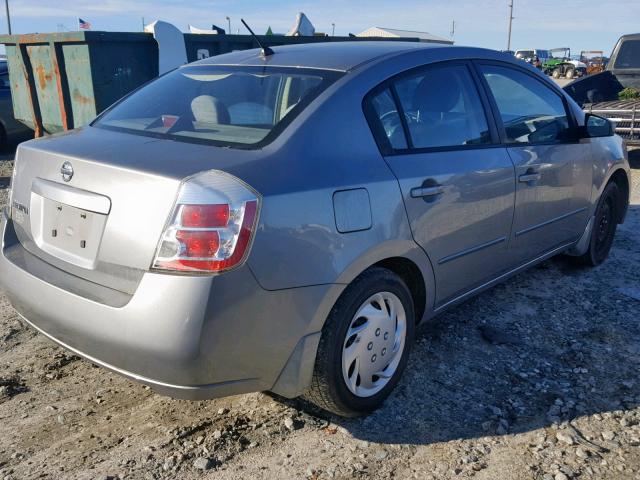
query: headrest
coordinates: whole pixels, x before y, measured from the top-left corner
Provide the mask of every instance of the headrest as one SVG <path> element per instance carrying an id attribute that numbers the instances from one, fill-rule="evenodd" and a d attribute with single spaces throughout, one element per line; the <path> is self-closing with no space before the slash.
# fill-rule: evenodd
<path id="1" fill-rule="evenodd" d="M 209 95 L 201 95 L 194 98 L 191 103 L 191 108 L 195 121 L 199 122 L 221 124 L 230 124 L 230 116 L 227 108 L 220 100 L 213 96 Z"/>
<path id="2" fill-rule="evenodd" d="M 419 83 L 415 91 L 412 105 L 413 109 L 422 112 L 439 112 L 437 113 L 449 112 L 459 101 L 461 97 L 461 91 L 459 83 L 449 69 L 435 69 L 427 74 Z"/>

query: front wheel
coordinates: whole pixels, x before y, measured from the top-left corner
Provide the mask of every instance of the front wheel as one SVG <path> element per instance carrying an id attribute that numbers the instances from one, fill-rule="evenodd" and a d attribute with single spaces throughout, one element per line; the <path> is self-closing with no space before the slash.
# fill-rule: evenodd
<path id="1" fill-rule="evenodd" d="M 613 243 L 618 221 L 620 215 L 619 208 L 620 191 L 615 183 L 610 182 L 605 188 L 600 198 L 595 212 L 589 247 L 586 253 L 577 257 L 570 257 L 577 263 L 588 266 L 596 266 L 602 263 L 607 257 Z"/>
<path id="2" fill-rule="evenodd" d="M 552 77 L 555 79 L 559 79 L 561 75 L 560 69 L 554 69 L 552 72 Z"/>
<path id="3" fill-rule="evenodd" d="M 413 340 L 415 323 L 414 305 L 409 290 L 403 281 L 391 271 L 377 267 L 368 270 L 362 274 L 347 288 L 331 311 L 323 329 L 318 349 L 312 382 L 304 397 L 322 408 L 338 415 L 351 417 L 368 413 L 381 405 L 396 385 L 406 365 L 411 344 Z"/>

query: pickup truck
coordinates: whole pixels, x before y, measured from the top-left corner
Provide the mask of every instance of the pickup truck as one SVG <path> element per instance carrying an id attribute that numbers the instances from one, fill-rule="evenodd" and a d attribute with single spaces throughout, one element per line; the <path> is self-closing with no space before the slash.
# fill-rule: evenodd
<path id="1" fill-rule="evenodd" d="M 640 98 L 628 99 L 620 99 L 619 95 L 625 88 L 634 89 L 640 93 L 640 33 L 623 36 L 618 40 L 606 68 L 603 72 L 581 78 L 567 85 L 564 90 L 587 112 L 608 118 L 615 123 L 615 131 L 625 139 L 628 145 L 640 146 Z"/>

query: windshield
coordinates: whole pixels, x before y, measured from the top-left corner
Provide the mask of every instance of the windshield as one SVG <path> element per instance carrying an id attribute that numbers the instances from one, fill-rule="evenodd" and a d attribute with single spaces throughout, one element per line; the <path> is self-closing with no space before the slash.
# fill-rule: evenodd
<path id="1" fill-rule="evenodd" d="M 561 49 L 563 50 L 551 50 L 550 53 L 550 58 L 562 59 L 567 57 L 568 53 L 568 50 Z"/>
<path id="2" fill-rule="evenodd" d="M 535 55 L 533 50 L 517 50 L 515 56 L 518 58 L 524 59 L 531 58 Z"/>
<path id="3" fill-rule="evenodd" d="M 581 52 L 580 60 L 583 61 L 587 60 L 590 61 L 602 60 L 603 58 L 603 53 L 605 52 L 599 51 L 593 51 L 591 52 Z"/>
<path id="4" fill-rule="evenodd" d="M 206 143 L 234 147 L 255 147 L 265 144 L 278 134 L 304 107 L 338 77 L 336 72 L 288 68 L 192 66 L 181 68 L 161 77 L 129 96 L 99 117 L 92 126 L 187 142 Z"/>
<path id="5" fill-rule="evenodd" d="M 640 40 L 624 40 L 621 45 L 615 61 L 614 69 L 636 69 L 640 68 Z"/>

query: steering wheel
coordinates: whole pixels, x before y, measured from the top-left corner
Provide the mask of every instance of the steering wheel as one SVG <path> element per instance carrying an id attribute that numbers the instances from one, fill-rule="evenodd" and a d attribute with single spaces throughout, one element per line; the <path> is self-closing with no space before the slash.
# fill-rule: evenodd
<path id="1" fill-rule="evenodd" d="M 407 120 L 407 123 L 418 123 L 418 116 L 417 112 L 404 112 L 405 119 Z M 394 119 L 399 120 L 399 116 L 397 110 L 391 110 L 380 116 L 380 120 L 384 123 L 387 118 L 391 115 L 395 115 Z"/>
<path id="2" fill-rule="evenodd" d="M 398 128 L 402 128 L 401 122 L 397 110 L 390 110 L 380 116 L 380 120 L 388 138 L 391 139 L 392 137 L 398 129 Z M 407 124 L 419 123 L 419 118 L 416 112 L 405 112 L 404 115 Z"/>

